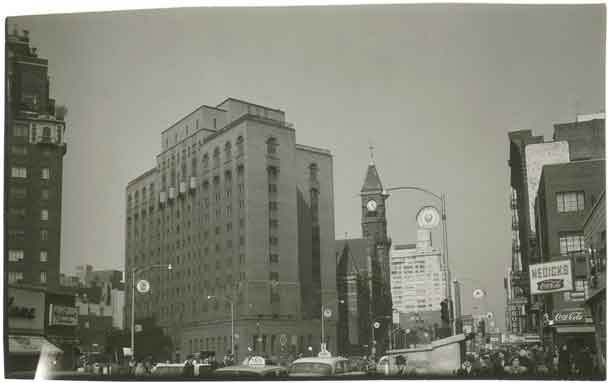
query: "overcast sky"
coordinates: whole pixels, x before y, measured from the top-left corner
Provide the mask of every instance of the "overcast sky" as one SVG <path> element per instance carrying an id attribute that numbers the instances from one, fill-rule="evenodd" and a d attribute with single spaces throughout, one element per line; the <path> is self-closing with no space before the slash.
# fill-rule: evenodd
<path id="1" fill-rule="evenodd" d="M 61 271 L 72 273 L 77 264 L 89 263 L 98 268 L 124 268 L 125 189 L 127 182 L 153 166 L 160 147 L 160 132 L 201 104 L 215 105 L 230 96 L 281 109 L 296 129 L 298 143 L 330 149 L 334 156 L 335 226 L 337 238 L 361 236 L 359 193 L 369 161 L 370 142 L 384 187 L 416 185 L 447 194 L 449 254 L 454 276 L 465 279 L 464 312 L 471 312 L 471 290 L 477 286 L 488 290 L 487 310 L 492 310 L 503 327 L 505 304 L 503 280 L 511 255 L 507 132 L 527 128 L 551 138 L 553 123 L 572 121 L 577 112 L 592 113 L 604 110 L 605 9 L 603 5 L 543 6 L 459 5 L 400 5 L 347 7 L 188 9 L 10 18 L 9 24 L 28 29 L 40 56 L 49 59 L 52 97 L 68 107 L 64 179 Z M 415 213 L 422 205 L 434 202 L 414 192 L 400 192 L 389 197 L 388 227 L 394 243 L 410 243 L 416 239 Z M 434 245 L 441 247 L 440 233 L 434 233 Z"/>

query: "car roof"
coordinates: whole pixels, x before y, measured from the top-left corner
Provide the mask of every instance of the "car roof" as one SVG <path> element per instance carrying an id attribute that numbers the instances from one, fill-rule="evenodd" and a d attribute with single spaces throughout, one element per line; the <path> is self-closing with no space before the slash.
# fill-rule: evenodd
<path id="1" fill-rule="evenodd" d="M 300 358 L 294 361 L 293 364 L 298 363 L 321 363 L 332 364 L 337 361 L 347 361 L 349 360 L 343 357 L 303 357 L 305 358 Z"/>
<path id="2" fill-rule="evenodd" d="M 217 369 L 215 372 L 241 371 L 254 372 L 263 372 L 273 370 L 278 370 L 285 369 L 284 367 L 275 365 L 258 366 L 240 365 L 232 365 L 234 366 L 229 366 Z"/>

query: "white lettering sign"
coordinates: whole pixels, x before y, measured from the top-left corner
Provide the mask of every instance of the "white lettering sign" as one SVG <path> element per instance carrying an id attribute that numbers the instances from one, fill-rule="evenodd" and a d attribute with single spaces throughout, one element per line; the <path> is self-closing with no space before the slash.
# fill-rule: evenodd
<path id="1" fill-rule="evenodd" d="M 566 260 L 562 261 L 550 262 L 545 263 L 533 264 L 529 266 L 531 295 L 553 293 L 565 291 L 572 291 L 573 287 L 572 269 L 571 260 Z"/>

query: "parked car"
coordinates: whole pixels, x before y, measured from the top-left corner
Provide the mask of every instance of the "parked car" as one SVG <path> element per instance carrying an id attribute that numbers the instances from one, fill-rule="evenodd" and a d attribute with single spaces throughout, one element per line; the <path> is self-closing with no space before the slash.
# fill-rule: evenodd
<path id="1" fill-rule="evenodd" d="M 339 357 L 308 357 L 295 360 L 291 365 L 288 372 L 290 377 L 313 377 L 336 376 L 350 376 L 365 375 L 365 372 L 361 371 L 351 371 L 349 360 L 347 358 Z"/>

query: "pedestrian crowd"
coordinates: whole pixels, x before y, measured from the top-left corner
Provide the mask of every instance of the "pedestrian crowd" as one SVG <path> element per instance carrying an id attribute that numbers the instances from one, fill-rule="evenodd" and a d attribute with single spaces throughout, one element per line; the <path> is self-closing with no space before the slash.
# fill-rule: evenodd
<path id="1" fill-rule="evenodd" d="M 460 369 L 455 373 L 459 376 L 468 377 L 492 377 L 525 376 L 550 377 L 562 378 L 593 377 L 601 374 L 600 367 L 596 363 L 596 358 L 591 348 L 587 346 L 574 347 L 570 348 L 567 343 L 553 348 L 538 345 L 517 347 L 508 347 L 493 351 L 484 351 L 479 354 L 471 353 L 467 354 Z"/>

